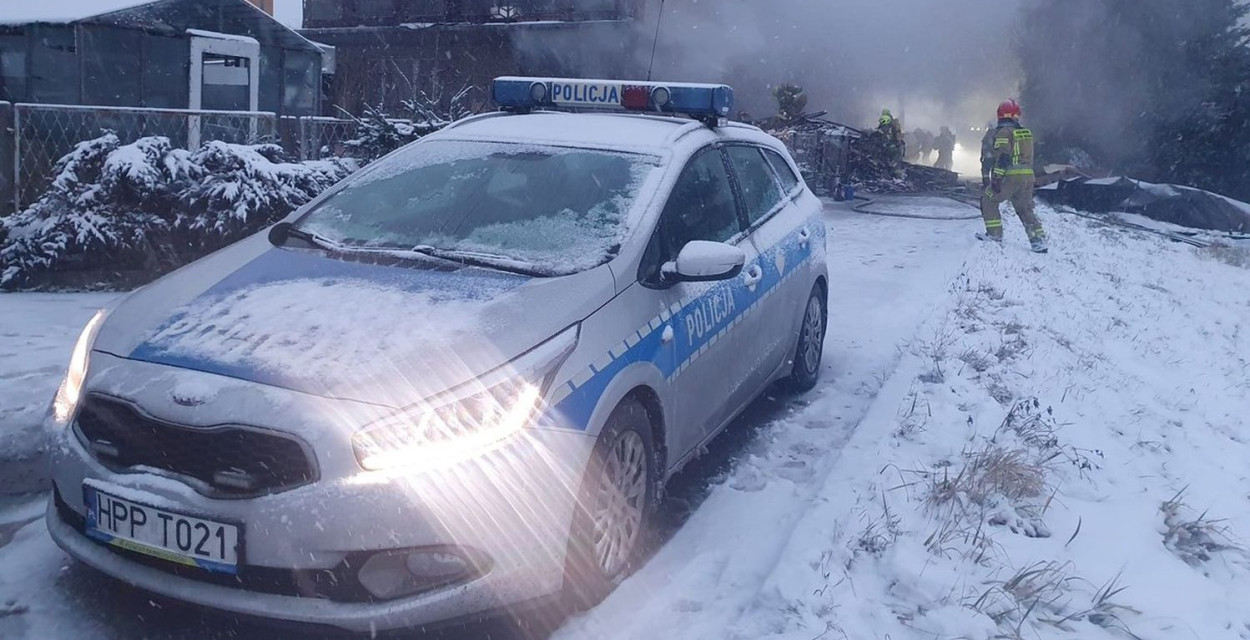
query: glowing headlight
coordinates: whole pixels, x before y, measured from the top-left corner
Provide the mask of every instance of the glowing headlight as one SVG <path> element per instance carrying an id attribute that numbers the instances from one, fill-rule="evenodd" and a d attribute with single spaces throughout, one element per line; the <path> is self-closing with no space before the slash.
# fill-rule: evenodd
<path id="1" fill-rule="evenodd" d="M 52 418 L 57 426 L 65 426 L 72 420 L 81 397 L 82 389 L 88 366 L 90 352 L 100 325 L 104 317 L 104 310 L 96 313 L 88 323 L 78 338 L 71 356 L 68 371 L 55 396 L 52 407 Z"/>
<path id="2" fill-rule="evenodd" d="M 428 468 L 449 465 L 481 454 L 495 448 L 528 426 L 541 409 L 542 401 L 551 377 L 572 351 L 577 341 L 577 328 L 573 327 L 507 365 L 449 393 L 412 406 L 355 434 L 353 438 L 353 447 L 360 465 L 370 471 L 402 467 Z"/>

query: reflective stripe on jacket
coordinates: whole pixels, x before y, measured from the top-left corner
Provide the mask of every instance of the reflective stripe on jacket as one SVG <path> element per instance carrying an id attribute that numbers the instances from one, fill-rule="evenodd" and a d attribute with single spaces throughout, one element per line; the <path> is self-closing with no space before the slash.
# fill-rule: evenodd
<path id="1" fill-rule="evenodd" d="M 993 176 L 1000 177 L 1018 175 L 1034 175 L 1033 165 L 1034 161 L 1034 141 L 1032 132 L 1015 121 L 1001 121 L 995 134 L 993 152 Z"/>

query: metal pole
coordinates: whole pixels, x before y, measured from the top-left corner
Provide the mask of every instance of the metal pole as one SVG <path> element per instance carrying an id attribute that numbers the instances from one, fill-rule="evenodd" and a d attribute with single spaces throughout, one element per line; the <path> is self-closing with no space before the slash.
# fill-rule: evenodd
<path id="1" fill-rule="evenodd" d="M 21 112 L 20 105 L 14 104 L 13 109 L 14 143 L 14 212 L 16 214 L 21 212 L 21 195 L 22 191 L 21 176 L 22 153 L 21 144 Z"/>

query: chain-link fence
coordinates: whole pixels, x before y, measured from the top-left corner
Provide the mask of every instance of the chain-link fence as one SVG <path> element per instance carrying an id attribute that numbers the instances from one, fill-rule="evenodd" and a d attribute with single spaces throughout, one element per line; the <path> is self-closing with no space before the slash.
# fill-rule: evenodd
<path id="1" fill-rule="evenodd" d="M 59 105 L 18 104 L 11 107 L 12 149 L 7 153 L 0 135 L 0 170 L 4 169 L 6 155 L 12 160 L 12 169 L 5 174 L 12 176 L 11 200 L 16 210 L 32 203 L 45 191 L 53 178 L 53 169 L 57 161 L 80 143 L 112 131 L 124 145 L 149 136 L 166 136 L 174 146 L 192 150 L 209 141 L 239 143 L 274 142 L 279 138 L 276 114 L 263 112 L 210 111 Z M 0 123 L 4 123 L 4 109 L 0 107 Z"/>
<path id="2" fill-rule="evenodd" d="M 346 143 L 357 138 L 359 134 L 359 124 L 356 120 L 325 117 L 282 117 L 280 124 L 282 144 L 287 152 L 301 160 L 317 160 L 329 157 L 345 157 L 353 155 Z"/>
<path id="3" fill-rule="evenodd" d="M 6 204 L 15 202 L 15 159 L 14 146 L 13 107 L 11 103 L 0 101 L 0 215 L 3 215 Z"/>

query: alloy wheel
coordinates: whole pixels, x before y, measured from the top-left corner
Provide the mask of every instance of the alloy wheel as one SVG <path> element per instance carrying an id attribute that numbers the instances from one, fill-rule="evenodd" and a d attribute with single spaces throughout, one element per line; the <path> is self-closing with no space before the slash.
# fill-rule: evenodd
<path id="1" fill-rule="evenodd" d="M 602 466 L 593 511 L 595 558 L 603 575 L 611 577 L 619 575 L 626 567 L 638 544 L 646 503 L 646 486 L 648 474 L 646 449 L 641 437 L 633 430 L 623 432 L 612 446 Z"/>

